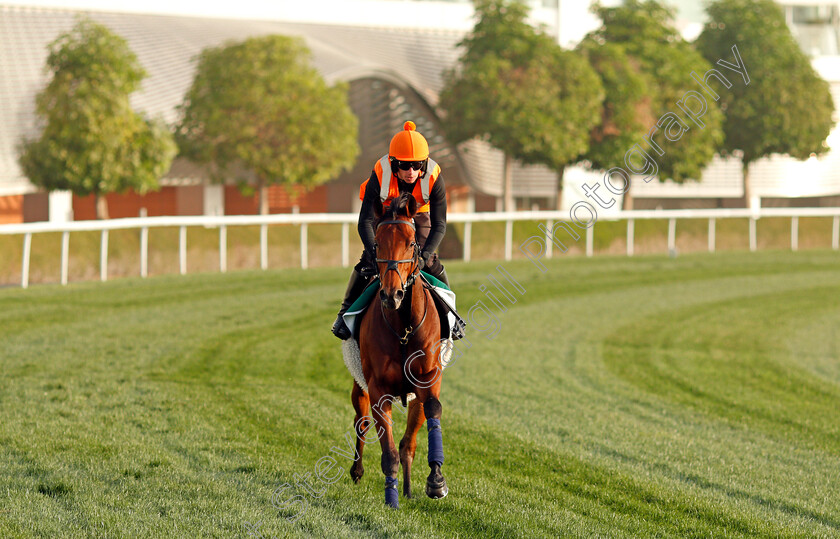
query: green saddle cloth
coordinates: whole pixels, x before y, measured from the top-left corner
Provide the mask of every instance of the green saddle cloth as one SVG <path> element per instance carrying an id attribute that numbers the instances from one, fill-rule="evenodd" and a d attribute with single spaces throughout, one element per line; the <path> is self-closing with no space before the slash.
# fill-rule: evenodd
<path id="1" fill-rule="evenodd" d="M 361 314 L 373 300 L 379 288 L 379 278 L 377 275 L 370 283 L 359 297 L 353 303 L 343 316 L 346 325 L 355 336 L 355 325 L 357 316 Z M 451 293 L 451 289 L 444 283 L 440 280 L 428 273 L 421 271 L 422 278 L 424 279 L 434 287 L 442 289 Z"/>

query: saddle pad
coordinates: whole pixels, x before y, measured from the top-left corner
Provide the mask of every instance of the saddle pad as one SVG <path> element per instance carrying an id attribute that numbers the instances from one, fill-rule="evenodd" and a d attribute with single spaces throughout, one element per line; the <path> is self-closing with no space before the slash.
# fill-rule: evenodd
<path id="1" fill-rule="evenodd" d="M 355 339 L 352 338 L 342 341 L 342 352 L 345 365 L 358 385 L 366 392 L 368 392 L 368 387 L 362 369 L 358 342 Z M 454 344 L 451 339 L 446 341 L 445 345 L 441 346 L 441 355 L 440 362 L 444 369 L 451 359 Z M 406 400 L 411 400 L 415 397 L 414 393 L 409 393 Z"/>
<path id="2" fill-rule="evenodd" d="M 356 320 L 359 316 L 373 300 L 379 287 L 379 278 L 375 277 L 355 302 L 350 307 L 343 316 L 344 320 L 352 335 L 356 335 Z M 422 278 L 431 285 L 439 297 L 448 304 L 453 311 L 455 311 L 455 294 L 441 281 L 428 273 L 420 271 Z"/>

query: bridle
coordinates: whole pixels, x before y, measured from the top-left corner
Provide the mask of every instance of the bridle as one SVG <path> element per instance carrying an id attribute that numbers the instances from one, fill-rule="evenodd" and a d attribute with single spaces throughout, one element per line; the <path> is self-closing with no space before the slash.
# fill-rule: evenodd
<path id="1" fill-rule="evenodd" d="M 416 241 L 412 241 L 414 252 L 411 259 L 392 260 L 390 259 L 375 258 L 375 263 L 387 263 L 386 273 L 392 270 L 397 272 L 401 285 L 401 290 L 406 293 L 408 286 L 412 285 L 418 274 L 420 250 Z M 397 266 L 399 263 L 414 263 L 414 269 L 405 281 L 403 281 Z M 377 232 L 381 226 L 389 224 L 404 224 L 409 226 L 416 231 L 416 228 L 413 222 L 401 220 L 388 220 L 380 222 L 377 226 L 376 230 Z M 378 244 L 374 244 L 375 254 L 378 249 Z"/>
<path id="2" fill-rule="evenodd" d="M 392 270 L 396 272 L 400 280 L 402 292 L 406 293 L 408 287 L 412 285 L 419 274 L 419 262 L 420 250 L 416 240 L 413 241 L 414 251 L 411 259 L 392 260 L 390 259 L 375 258 L 376 263 L 384 263 L 388 265 L 385 274 Z M 405 334 L 402 336 L 391 326 L 384 311 L 384 305 L 380 303 L 383 318 L 387 326 L 398 339 L 403 349 L 403 356 L 405 356 L 405 352 L 404 348 L 425 320 L 428 310 L 427 305 L 424 306 L 424 313 L 422 318 L 417 327 L 413 329 L 410 325 L 405 330 Z M 401 263 L 414 263 L 414 268 L 406 280 L 404 282 L 396 266 Z M 409 226 L 416 231 L 416 228 L 413 222 L 402 220 L 388 220 L 380 222 L 377 226 L 376 231 L 383 225 L 404 224 Z M 374 244 L 375 251 L 378 250 L 378 244 Z M 427 303 L 428 299 L 424 293 L 424 299 Z M 384 274 L 379 277 L 381 283 Z"/>

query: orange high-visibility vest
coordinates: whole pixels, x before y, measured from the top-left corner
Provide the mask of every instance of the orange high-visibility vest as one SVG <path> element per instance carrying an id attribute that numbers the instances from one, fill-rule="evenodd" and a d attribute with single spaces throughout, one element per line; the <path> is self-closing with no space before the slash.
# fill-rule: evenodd
<path id="1" fill-rule="evenodd" d="M 380 183 L 380 198 L 384 206 L 388 207 L 392 199 L 399 196 L 399 188 L 398 179 L 391 169 L 389 155 L 385 155 L 376 163 L 374 170 Z M 412 194 L 418 202 L 418 212 L 430 212 L 429 200 L 431 191 L 441 171 L 440 166 L 433 160 L 429 158 L 425 174 L 416 182 Z M 359 198 L 363 201 L 368 179 L 361 184 Z M 390 178 L 388 183 L 382 181 L 383 177 Z"/>

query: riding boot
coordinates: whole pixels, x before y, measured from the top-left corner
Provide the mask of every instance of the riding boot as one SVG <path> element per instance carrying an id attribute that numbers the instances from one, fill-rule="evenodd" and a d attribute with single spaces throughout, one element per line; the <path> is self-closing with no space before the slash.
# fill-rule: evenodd
<path id="1" fill-rule="evenodd" d="M 344 314 L 365 289 L 368 283 L 367 279 L 354 269 L 351 275 L 340 310 L 332 328 L 332 333 L 341 340 L 345 340 L 351 337 L 351 333 L 343 319 Z"/>
<path id="2" fill-rule="evenodd" d="M 447 287 L 451 289 L 445 269 L 441 269 L 440 274 L 435 276 L 444 283 Z"/>
<path id="3" fill-rule="evenodd" d="M 465 337 L 466 322 L 454 311 L 450 310 L 451 314 L 454 315 L 450 321 L 450 332 L 449 337 L 454 341 Z M 434 277 L 436 277 L 445 284 L 447 288 L 451 289 L 445 269 L 441 268 L 440 273 Z"/>

